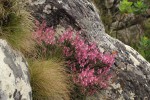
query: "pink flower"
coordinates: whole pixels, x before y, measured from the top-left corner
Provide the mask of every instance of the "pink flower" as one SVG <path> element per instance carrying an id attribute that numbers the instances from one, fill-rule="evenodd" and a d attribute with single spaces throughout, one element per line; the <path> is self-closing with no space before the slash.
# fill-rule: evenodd
<path id="1" fill-rule="evenodd" d="M 43 42 L 47 44 L 54 44 L 55 42 L 55 30 L 54 32 L 53 28 L 44 28 L 46 27 L 46 23 L 44 20 L 43 22 L 40 26 L 40 23 L 36 21 L 37 26 L 38 26 L 36 30 L 33 35 L 34 38 L 38 44 L 41 44 Z"/>
<path id="2" fill-rule="evenodd" d="M 69 47 L 65 47 L 65 45 L 63 49 L 63 54 L 67 57 L 71 56 L 72 54 L 72 52 L 71 52 Z"/>
<path id="3" fill-rule="evenodd" d="M 56 46 L 62 47 L 63 51 L 64 58 L 66 59 L 67 65 L 67 66 L 70 70 L 72 74 L 71 76 L 72 76 L 74 83 L 81 86 L 83 92 L 87 92 L 88 89 L 90 95 L 94 93 L 99 89 L 94 87 L 105 88 L 108 86 L 108 81 L 109 81 L 111 77 L 112 76 L 108 74 L 112 65 L 113 65 L 114 61 L 114 56 L 109 53 L 102 54 L 104 53 L 100 52 L 96 45 L 96 43 L 91 42 L 89 43 L 83 38 L 80 36 L 81 32 L 79 32 L 75 33 L 72 29 L 68 29 L 63 33 L 59 36 L 55 36 L 55 32 L 53 28 L 46 28 L 46 24 L 44 21 L 41 25 L 39 22 L 36 22 L 37 26 L 38 26 L 35 32 L 34 32 L 33 36 L 37 43 L 41 46 L 42 46 L 44 42 L 46 45 L 47 46 L 55 45 Z M 105 64 L 107 66 L 100 67 L 102 66 L 101 63 Z M 94 66 L 100 66 L 96 68 Z"/>

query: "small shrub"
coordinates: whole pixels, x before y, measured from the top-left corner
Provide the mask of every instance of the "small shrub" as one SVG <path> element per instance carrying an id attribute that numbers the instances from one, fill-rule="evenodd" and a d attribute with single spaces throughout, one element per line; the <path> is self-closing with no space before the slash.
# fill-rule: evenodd
<path id="1" fill-rule="evenodd" d="M 139 45 L 137 49 L 140 54 L 146 59 L 150 62 L 150 39 L 149 39 L 146 37 L 142 37 L 139 43 Z"/>
<path id="2" fill-rule="evenodd" d="M 70 70 L 70 74 L 72 74 L 72 79 L 77 86 L 81 87 L 80 90 L 84 94 L 92 94 L 101 89 L 103 89 L 107 87 L 109 79 L 111 78 L 111 74 L 110 76 L 109 71 L 111 67 L 114 62 L 114 55 L 107 53 L 104 54 L 100 52 L 95 43 L 90 43 L 86 41 L 80 36 L 80 32 L 75 33 L 71 28 L 67 29 L 66 32 L 62 33 L 60 36 L 56 36 L 53 28 L 46 28 L 46 24 L 45 22 L 41 24 L 40 23 L 36 23 L 38 27 L 34 34 L 34 37 L 38 44 L 42 46 L 44 45 L 45 47 L 50 46 L 57 46 L 63 50 L 63 54 L 67 64 L 67 68 Z"/>
<path id="3" fill-rule="evenodd" d="M 132 13 L 133 11 L 132 6 L 133 2 L 129 2 L 128 0 L 122 0 L 121 2 L 120 0 L 119 8 L 120 12 L 125 13 Z"/>
<path id="4" fill-rule="evenodd" d="M 43 59 L 47 59 L 52 58 L 61 59 L 59 60 L 63 59 L 62 48 L 56 44 L 55 39 L 56 39 L 55 36 L 56 35 L 54 30 L 52 29 L 54 28 L 46 28 L 46 24 L 44 21 L 41 25 L 38 21 L 36 21 L 37 29 L 33 34 L 33 39 L 35 40 L 36 44 L 36 53 L 35 51 L 36 58 Z"/>
<path id="5" fill-rule="evenodd" d="M 146 4 L 145 5 L 143 1 L 131 2 L 130 2 L 127 0 L 122 0 L 121 2 L 120 0 L 119 9 L 121 13 L 129 13 L 140 14 L 146 12 L 146 9 L 148 9 L 148 6 Z"/>
<path id="6" fill-rule="evenodd" d="M 128 0 L 124 0 L 120 1 L 120 3 L 119 8 L 120 12 L 124 14 L 124 13 L 128 14 L 129 13 L 133 13 L 137 15 L 146 13 L 146 10 L 149 8 L 147 4 L 145 4 L 143 0 L 134 2 L 128 2 Z M 144 26 L 145 29 L 144 30 L 146 34 L 143 34 L 145 35 L 141 37 L 141 40 L 138 40 L 140 41 L 134 44 L 132 42 L 131 46 L 135 48 L 143 57 L 149 61 L 150 61 L 150 51 L 149 53 L 150 45 L 149 47 L 150 43 L 148 38 L 149 36 L 149 22 L 147 21 L 145 21 Z"/>

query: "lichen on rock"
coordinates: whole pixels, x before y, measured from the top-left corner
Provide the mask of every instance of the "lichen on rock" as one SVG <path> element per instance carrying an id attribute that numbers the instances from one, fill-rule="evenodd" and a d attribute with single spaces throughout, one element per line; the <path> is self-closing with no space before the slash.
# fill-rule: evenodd
<path id="1" fill-rule="evenodd" d="M 13 50 L 7 43 L 5 40 L 0 39 L 0 100 L 32 100 L 30 82 L 29 78 L 28 65 L 26 61 L 22 55 L 22 54 L 17 51 Z"/>

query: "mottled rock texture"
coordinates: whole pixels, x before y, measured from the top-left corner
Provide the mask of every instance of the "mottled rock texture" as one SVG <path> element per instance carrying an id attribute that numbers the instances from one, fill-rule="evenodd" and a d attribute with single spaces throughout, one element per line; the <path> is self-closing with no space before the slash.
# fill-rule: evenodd
<path id="1" fill-rule="evenodd" d="M 111 85 L 108 89 L 109 90 L 102 91 L 94 96 L 92 97 L 87 97 L 87 100 L 140 100 L 150 100 L 150 63 L 149 63 L 137 52 L 132 48 L 124 44 L 118 40 L 111 37 L 105 33 L 104 25 L 103 24 L 95 6 L 89 1 L 91 0 L 37 0 L 39 1 L 35 0 L 34 1 L 30 1 L 30 7 L 32 11 L 32 13 L 40 22 L 44 19 L 47 21 L 48 25 L 58 29 L 60 26 L 62 30 L 63 29 L 62 27 L 67 28 L 65 27 L 71 26 L 75 29 L 78 30 L 82 29 L 83 35 L 84 37 L 90 41 L 92 41 L 96 42 L 99 48 L 102 52 L 111 52 L 115 51 L 119 53 L 118 54 L 116 58 L 115 63 L 111 70 L 114 76 L 113 77 Z"/>
<path id="2" fill-rule="evenodd" d="M 29 81 L 29 75 L 28 70 L 27 66 L 28 67 L 27 63 L 21 54 L 21 53 L 18 52 L 13 50 L 7 43 L 5 40 L 0 39 L 0 100 L 32 100 L 31 89 Z"/>

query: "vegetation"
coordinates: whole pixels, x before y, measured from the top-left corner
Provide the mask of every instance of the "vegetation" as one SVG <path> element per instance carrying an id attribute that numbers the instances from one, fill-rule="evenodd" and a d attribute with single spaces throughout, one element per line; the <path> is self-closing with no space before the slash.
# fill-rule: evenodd
<path id="1" fill-rule="evenodd" d="M 34 46 L 29 46 L 34 44 L 32 40 L 31 39 L 31 34 L 33 31 L 34 24 L 33 23 L 33 19 L 29 12 L 26 11 L 25 6 L 25 1 L 23 0 L 1 0 L 0 3 L 0 36 L 1 38 L 5 38 L 13 47 L 19 49 L 24 52 L 24 51 L 28 51 L 32 49 L 30 48 Z"/>
<path id="2" fill-rule="evenodd" d="M 36 100 L 50 99 L 54 100 L 58 100 L 62 99 L 69 100 L 70 96 L 71 83 L 69 80 L 68 74 L 66 72 L 65 65 L 61 57 L 60 53 L 60 49 L 56 50 L 52 55 L 47 55 L 40 50 L 43 50 L 43 47 L 41 46 L 36 45 L 36 43 L 33 39 L 32 34 L 34 30 L 35 26 L 33 23 L 35 19 L 31 16 L 29 12 L 27 12 L 25 7 L 26 5 L 26 1 L 28 0 L 0 0 L 0 38 L 5 39 L 10 43 L 13 48 L 21 51 L 29 62 L 29 66 L 31 77 L 31 86 L 33 90 L 33 99 Z"/>
<path id="3" fill-rule="evenodd" d="M 139 40 L 139 45 L 137 47 L 138 52 L 142 54 L 144 58 L 145 57 L 150 63 L 150 39 L 149 39 L 146 37 L 142 37 L 140 41 Z"/>
<path id="4" fill-rule="evenodd" d="M 127 0 L 123 0 L 120 2 L 119 9 L 122 14 L 127 13 L 125 14 L 132 13 L 133 13 L 137 15 L 137 14 L 139 15 L 145 13 L 146 13 L 147 8 L 148 10 L 148 5 L 144 4 L 144 1 L 140 0 L 142 1 L 130 2 Z M 131 44 L 139 53 L 149 61 L 150 61 L 150 50 L 149 52 L 150 48 L 150 39 L 149 34 L 147 37 L 146 35 L 150 33 L 146 31 L 148 31 L 150 26 L 148 22 L 146 22 L 144 28 L 145 26 L 145 32 L 146 32 L 141 38 L 139 42 L 133 45 L 134 44 Z"/>
<path id="5" fill-rule="evenodd" d="M 5 39 L 15 48 L 21 50 L 25 55 L 29 63 L 29 68 L 31 79 L 31 84 L 33 92 L 33 100 L 58 100 L 65 99 L 63 100 L 78 99 L 85 99 L 85 96 L 92 95 L 102 89 L 106 89 L 109 84 L 109 81 L 111 77 L 110 69 L 114 62 L 115 55 L 110 53 L 101 53 L 97 47 L 95 43 L 89 42 L 80 36 L 80 32 L 75 32 L 70 28 L 60 35 L 56 34 L 55 29 L 47 27 L 46 22 L 40 23 L 35 20 L 37 27 L 34 28 L 33 19 L 29 12 L 26 11 L 25 6 L 25 0 L 0 0 L 0 37 Z M 143 13 L 147 8 L 143 1 L 138 1 L 134 3 L 127 0 L 120 1 L 119 9 L 122 14 L 126 14 L 131 13 L 139 14 Z M 139 45 L 137 49 L 142 55 L 148 59 L 150 59 L 150 54 L 149 50 L 150 46 L 150 40 L 146 37 L 142 37 L 138 45 Z M 147 23 L 145 27 L 149 33 L 149 27 L 150 27 Z M 110 17 L 110 21 L 106 20 L 107 24 L 112 23 L 111 16 Z M 99 3 L 101 2 L 96 0 L 94 1 Z M 32 31 L 35 29 L 35 32 Z"/>
<path id="6" fill-rule="evenodd" d="M 109 72 L 109 71 L 111 67 L 114 62 L 114 55 L 108 53 L 104 54 L 100 52 L 95 43 L 89 43 L 80 36 L 80 32 L 75 33 L 71 28 L 70 30 L 70 28 L 60 35 L 56 35 L 54 29 L 52 28 L 46 27 L 46 23 L 44 21 L 41 25 L 38 21 L 37 24 L 38 27 L 34 34 L 35 41 L 36 41 L 38 45 L 44 48 L 43 52 L 44 51 L 46 55 L 47 56 L 51 56 L 54 52 L 52 51 L 57 51 L 57 48 L 61 48 L 62 52 L 63 58 L 65 59 L 66 65 L 69 71 L 70 72 L 67 73 L 71 75 L 71 79 L 74 83 L 76 87 L 75 88 L 76 94 L 81 93 L 80 95 L 84 96 L 91 95 L 98 91 L 107 87 L 109 83 L 107 82 L 110 80 L 111 76 Z M 72 98 L 76 98 L 74 95 Z"/>
<path id="7" fill-rule="evenodd" d="M 131 46 L 135 49 L 141 54 L 149 61 L 150 61 L 149 57 L 148 56 L 149 53 L 147 52 L 150 52 L 149 49 L 150 49 L 148 45 L 150 45 L 149 42 L 148 42 L 147 42 L 147 46 L 145 50 L 145 45 L 142 44 L 146 36 L 147 40 L 148 41 L 150 40 L 149 29 L 150 31 L 150 22 L 148 18 L 147 20 L 147 8 L 148 10 L 150 6 L 148 5 L 150 4 L 149 0 L 120 0 L 120 2 L 114 1 L 115 2 L 111 8 L 111 11 L 110 9 L 106 7 L 106 3 L 105 0 L 92 0 L 97 6 L 97 7 L 100 11 L 101 18 L 105 26 L 106 32 L 110 35 L 118 39 L 120 39 L 119 37 L 118 30 L 120 29 L 120 25 L 127 16 L 133 13 L 137 20 L 136 19 L 137 23 L 139 20 L 139 23 L 142 27 L 144 29 L 144 33 L 136 36 L 136 40 L 134 37 L 130 37 L 130 39 L 128 39 L 128 43 L 127 44 Z M 131 24 L 129 20 L 127 23 L 122 23 L 125 25 L 121 27 L 123 28 L 121 29 L 125 29 L 129 27 L 130 25 L 127 24 Z M 111 26 L 114 21 L 115 23 L 115 21 L 119 23 L 115 26 L 115 29 L 112 29 Z M 116 4 L 120 5 L 118 7 L 114 7 L 115 3 Z M 119 15 L 116 17 L 114 16 Z M 143 20 L 145 21 L 140 21 Z M 147 50 L 149 51 L 146 51 Z"/>
<path id="8" fill-rule="evenodd" d="M 72 94 L 74 93 L 82 97 L 93 94 L 100 89 L 104 89 L 108 86 L 108 82 L 111 77 L 109 70 L 114 61 L 114 56 L 110 54 L 104 54 L 99 51 L 94 43 L 89 43 L 85 40 L 81 38 L 79 34 L 75 34 L 72 29 L 67 30 L 61 35 L 57 35 L 54 29 L 50 28 L 46 28 L 46 22 L 42 23 L 36 22 L 37 27 L 33 24 L 34 20 L 30 14 L 30 13 L 26 11 L 25 6 L 25 0 L 2 0 L 0 3 L 0 38 L 6 39 L 13 47 L 19 50 L 24 54 L 27 59 L 29 63 L 29 67 L 31 79 L 31 85 L 33 92 L 33 100 L 41 100 L 45 99 L 50 100 L 58 100 L 62 99 L 67 100 L 74 99 L 77 97 Z M 73 84 L 75 85 L 74 90 L 72 90 Z M 83 45 L 87 50 L 82 49 Z M 32 31 L 36 28 L 35 32 Z"/>
<path id="9" fill-rule="evenodd" d="M 66 71 L 64 65 L 65 65 L 64 62 L 60 61 L 52 60 L 54 59 L 48 59 L 50 60 L 45 60 L 35 61 L 31 62 L 30 65 L 29 70 L 30 68 L 31 83 L 33 95 L 33 100 L 59 100 L 63 99 L 66 100 L 70 100 L 70 91 L 71 87 L 69 87 L 70 81 L 68 77 L 66 76 L 68 76 L 65 71 Z"/>
<path id="10" fill-rule="evenodd" d="M 143 1 L 130 2 L 127 0 L 122 0 L 121 2 L 120 0 L 119 9 L 121 13 L 129 13 L 140 14 L 145 12 L 148 7 L 146 4 L 145 5 Z"/>
<path id="11" fill-rule="evenodd" d="M 133 11 L 132 6 L 133 2 L 129 2 L 128 0 L 123 0 L 120 2 L 119 9 L 122 13 L 132 13 Z"/>

